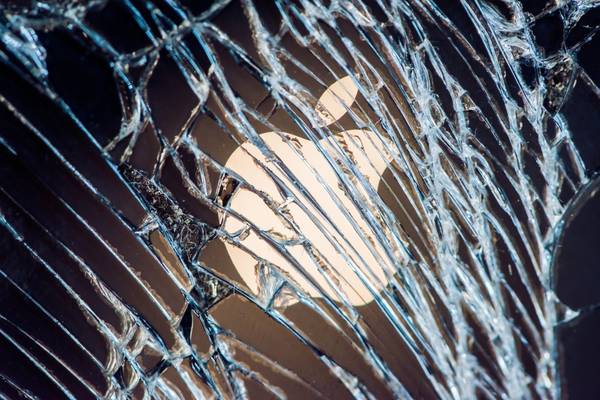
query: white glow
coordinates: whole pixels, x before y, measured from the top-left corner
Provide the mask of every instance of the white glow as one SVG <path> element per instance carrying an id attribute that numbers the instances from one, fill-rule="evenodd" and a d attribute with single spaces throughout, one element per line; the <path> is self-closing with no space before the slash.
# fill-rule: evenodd
<path id="1" fill-rule="evenodd" d="M 346 113 L 348 108 L 352 105 L 358 93 L 358 88 L 350 76 L 346 76 L 328 87 L 321 97 L 319 99 L 316 108 L 316 110 L 325 125 L 329 125 L 337 121 Z"/>
<path id="2" fill-rule="evenodd" d="M 373 295 L 353 270 L 347 257 L 366 274 L 371 286 L 379 290 L 386 284 L 385 274 L 378 261 L 383 252 L 375 239 L 371 241 L 377 255 L 372 254 L 363 236 L 372 237 L 371 230 L 359 211 L 348 196 L 340 187 L 340 181 L 334 170 L 312 141 L 282 133 L 268 132 L 260 135 L 268 147 L 280 158 L 316 201 L 316 207 L 298 190 L 298 186 L 292 182 L 252 144 L 246 143 L 234 151 L 225 165 L 237 173 L 245 180 L 280 203 L 284 202 L 267 170 L 281 180 L 293 193 L 298 202 L 307 208 L 305 212 L 295 202 L 289 205 L 290 219 L 296 223 L 301 233 L 327 261 L 325 265 L 332 270 L 328 276 L 338 281 L 336 285 L 353 305 L 363 305 L 373 300 Z M 336 135 L 336 140 L 352 158 L 361 173 L 376 190 L 387 164 L 384 158 L 385 152 L 381 143 L 368 131 L 355 129 L 342 132 Z M 229 207 L 238 212 L 248 221 L 257 225 L 260 229 L 287 239 L 296 238 L 292 229 L 285 226 L 281 219 L 252 191 L 242 188 L 235 193 Z M 276 265 L 311 296 L 316 298 L 320 293 L 290 262 L 256 232 L 252 231 L 239 242 L 261 257 Z M 226 244 L 227 251 L 238 272 L 251 290 L 258 293 L 259 285 L 255 270 L 256 260 L 243 250 L 231 244 Z M 333 299 L 339 298 L 307 250 L 302 245 L 288 245 L 287 249 L 293 257 L 324 290 Z M 327 108 L 326 112 L 339 118 L 347 111 L 345 106 L 341 112 L 339 100 L 332 93 L 341 94 L 341 87 L 347 88 L 354 83 L 347 77 L 332 85 L 320 99 L 319 104 Z M 224 230 L 232 234 L 244 228 L 244 224 L 230 215 L 224 222 Z M 337 152 L 326 139 L 322 139 L 321 144 L 331 156 Z M 350 88 L 345 93 L 353 93 L 352 101 L 345 99 L 346 106 L 350 106 L 358 91 Z M 321 217 L 313 218 L 322 214 L 327 215 L 341 234 L 335 232 L 333 225 Z M 324 231 L 330 233 L 340 248 L 327 238 Z M 366 197 L 366 192 L 359 183 L 356 188 Z M 327 191 L 327 186 L 339 200 L 339 204 Z M 342 213 L 343 209 L 350 213 L 350 219 Z M 254 161 L 253 157 L 266 167 L 261 167 Z"/>

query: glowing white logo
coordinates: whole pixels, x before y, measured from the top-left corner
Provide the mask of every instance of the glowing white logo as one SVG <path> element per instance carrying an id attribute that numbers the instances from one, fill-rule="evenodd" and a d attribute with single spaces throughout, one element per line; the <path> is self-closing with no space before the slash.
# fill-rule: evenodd
<path id="1" fill-rule="evenodd" d="M 374 238 L 371 229 L 350 196 L 344 192 L 336 172 L 312 141 L 283 133 L 267 132 L 260 135 L 265 144 L 282 160 L 291 173 L 311 193 L 305 194 L 272 162 L 267 160 L 260 150 L 250 143 L 245 143 L 233 152 L 226 163 L 226 167 L 234 171 L 257 189 L 267 194 L 280 204 L 285 200 L 274 182 L 279 179 L 293 194 L 297 200 L 286 205 L 289 218 L 325 262 L 319 264 L 303 245 L 296 243 L 287 245 L 286 249 L 325 293 L 335 300 L 340 298 L 328 280 L 333 280 L 335 287 L 342 291 L 350 303 L 356 306 L 370 303 L 375 297 L 362 280 L 367 280 L 377 293 L 387 282 L 381 264 L 383 251 L 375 239 L 370 239 L 370 245 L 365 242 L 365 237 Z M 356 167 L 376 190 L 387 165 L 383 144 L 369 131 L 355 129 L 336 134 L 336 140 L 354 162 Z M 289 239 L 297 237 L 291 227 L 286 227 L 279 216 L 270 209 L 255 192 L 240 187 L 232 197 L 229 206 L 250 222 L 267 232 Z M 258 256 L 277 266 L 311 297 L 317 297 L 321 294 L 286 257 L 254 231 L 247 231 L 239 240 L 241 244 Z M 345 77 L 332 84 L 319 99 L 316 110 L 326 126 L 340 119 L 355 100 L 358 90 L 351 77 Z M 227 242 L 226 249 L 239 274 L 251 290 L 258 294 L 258 283 L 255 271 L 256 260 L 249 253 Z M 222 228 L 231 235 L 244 229 L 245 223 L 228 214 Z M 326 138 L 319 142 L 332 157 L 339 153 Z M 356 189 L 364 196 L 369 196 L 361 184 L 355 184 Z M 260 167 L 254 159 L 265 166 Z"/>

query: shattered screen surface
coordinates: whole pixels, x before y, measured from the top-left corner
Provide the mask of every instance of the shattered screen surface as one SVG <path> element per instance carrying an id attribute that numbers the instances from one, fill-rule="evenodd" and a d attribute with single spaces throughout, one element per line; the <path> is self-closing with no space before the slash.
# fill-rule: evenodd
<path id="1" fill-rule="evenodd" d="M 598 305 L 600 215 L 595 174 L 600 166 L 600 77 L 598 31 L 600 12 L 594 1 L 424 0 L 148 0 L 12 2 L 0 7 L 0 398 L 85 399 L 309 398 L 338 399 L 597 398 L 600 322 Z"/>

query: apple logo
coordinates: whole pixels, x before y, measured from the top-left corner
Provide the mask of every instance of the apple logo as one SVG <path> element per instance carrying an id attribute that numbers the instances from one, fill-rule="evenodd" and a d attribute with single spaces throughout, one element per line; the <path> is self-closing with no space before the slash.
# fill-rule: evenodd
<path id="1" fill-rule="evenodd" d="M 237 240 L 224 243 L 233 264 L 247 286 L 255 294 L 259 293 L 258 260 L 274 265 L 281 274 L 311 297 L 322 297 L 324 293 L 333 300 L 340 302 L 347 301 L 354 306 L 369 304 L 388 282 L 387 275 L 393 273 L 393 269 L 375 235 L 374 225 L 360 208 L 369 202 L 377 188 L 390 160 L 385 142 L 369 130 L 354 129 L 336 133 L 319 140 L 318 146 L 310 140 L 282 132 L 264 132 L 259 135 L 265 146 L 273 155 L 266 156 L 254 143 L 246 142 L 237 148 L 226 161 L 225 167 L 234 172 L 243 182 L 233 194 L 228 205 L 230 211 L 220 215 L 221 226 L 225 232 Z M 349 75 L 330 85 L 319 99 L 315 108 L 321 127 L 329 126 L 339 120 L 347 112 L 357 97 L 358 88 Z"/>

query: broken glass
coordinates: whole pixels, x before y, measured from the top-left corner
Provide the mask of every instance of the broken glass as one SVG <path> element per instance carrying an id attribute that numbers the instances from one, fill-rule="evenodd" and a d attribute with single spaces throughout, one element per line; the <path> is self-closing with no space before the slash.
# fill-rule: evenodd
<path id="1" fill-rule="evenodd" d="M 596 34 L 600 9 L 592 1 L 308 0 L 164 0 L 10 1 L 0 8 L 0 227 L 2 231 L 0 275 L 0 395 L 6 398 L 442 398 L 557 398 L 572 390 L 568 371 L 585 340 L 567 331 L 594 310 L 597 298 L 571 303 L 584 281 L 563 281 L 573 239 L 594 233 L 570 234 L 572 217 L 587 204 L 597 204 L 592 179 L 600 166 L 600 141 L 594 131 L 600 124 Z M 597 276 L 583 274 L 592 289 Z"/>

